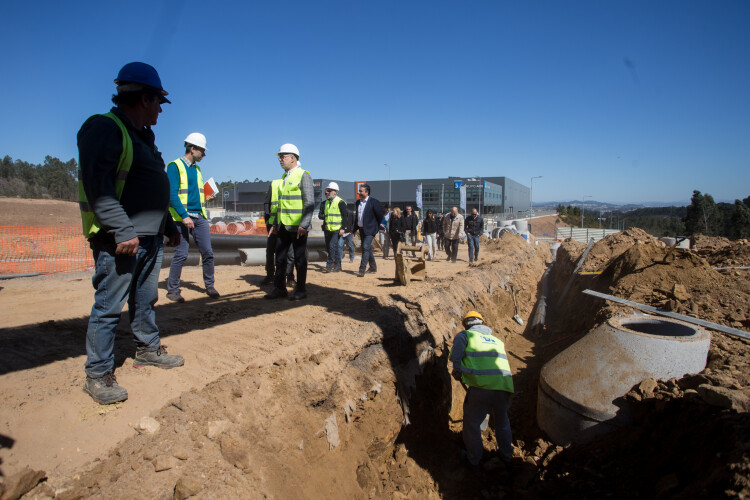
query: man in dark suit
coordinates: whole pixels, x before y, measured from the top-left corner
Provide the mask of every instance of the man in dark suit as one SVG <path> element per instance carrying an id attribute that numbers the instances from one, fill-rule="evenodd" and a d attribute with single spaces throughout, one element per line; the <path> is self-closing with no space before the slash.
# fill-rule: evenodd
<path id="1" fill-rule="evenodd" d="M 377 265 L 371 248 L 373 239 L 378 233 L 380 223 L 383 219 L 384 215 L 384 211 L 380 203 L 377 199 L 370 197 L 370 186 L 366 184 L 361 184 L 358 190 L 359 194 L 359 198 L 356 203 L 356 226 L 360 233 L 360 238 L 362 242 L 363 252 L 358 275 L 363 278 L 369 261 L 369 268 L 366 272 L 375 273 L 377 270 Z"/>

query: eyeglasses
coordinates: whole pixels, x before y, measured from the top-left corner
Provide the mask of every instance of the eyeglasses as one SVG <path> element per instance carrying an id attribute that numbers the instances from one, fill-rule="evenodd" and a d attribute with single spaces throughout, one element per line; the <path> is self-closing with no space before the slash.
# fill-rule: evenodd
<path id="1" fill-rule="evenodd" d="M 278 158 L 282 159 L 288 156 L 292 156 L 292 154 L 278 154 Z"/>

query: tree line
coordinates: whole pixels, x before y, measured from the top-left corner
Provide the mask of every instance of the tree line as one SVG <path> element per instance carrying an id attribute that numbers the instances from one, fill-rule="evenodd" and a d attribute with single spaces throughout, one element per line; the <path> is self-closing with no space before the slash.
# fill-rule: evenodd
<path id="1" fill-rule="evenodd" d="M 46 156 L 42 164 L 34 164 L 19 160 L 14 161 L 11 157 L 6 155 L 0 163 L 0 196 L 32 198 L 51 198 L 72 201 L 78 200 L 77 175 L 78 164 L 76 160 L 72 159 L 66 162 L 54 157 Z"/>
<path id="2" fill-rule="evenodd" d="M 750 196 L 732 203 L 716 203 L 710 194 L 704 194 L 694 189 L 690 205 L 683 207 L 649 207 L 626 211 L 615 210 L 606 212 L 592 211 L 584 212 L 583 227 L 627 230 L 636 226 L 657 237 L 668 236 L 691 236 L 699 233 L 711 236 L 722 236 L 733 240 L 750 237 Z M 581 228 L 581 207 L 558 204 L 557 214 L 567 223 Z"/>

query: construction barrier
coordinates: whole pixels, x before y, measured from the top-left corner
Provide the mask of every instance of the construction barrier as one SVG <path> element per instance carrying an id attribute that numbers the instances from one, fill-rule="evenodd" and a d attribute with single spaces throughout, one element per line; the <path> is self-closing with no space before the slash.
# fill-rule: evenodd
<path id="1" fill-rule="evenodd" d="M 83 235 L 80 223 L 75 225 L 40 225 L 18 226 L 0 226 L 0 275 L 9 275 L 33 273 L 47 274 L 85 271 L 94 267 L 93 257 L 88 242 Z"/>

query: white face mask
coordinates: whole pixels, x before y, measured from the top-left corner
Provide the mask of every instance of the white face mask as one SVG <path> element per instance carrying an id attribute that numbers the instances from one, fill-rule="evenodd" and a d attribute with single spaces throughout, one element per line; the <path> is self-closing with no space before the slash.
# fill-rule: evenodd
<path id="1" fill-rule="evenodd" d="M 326 193 L 326 198 L 331 201 L 334 200 L 337 194 L 335 191 L 331 191 Z"/>

